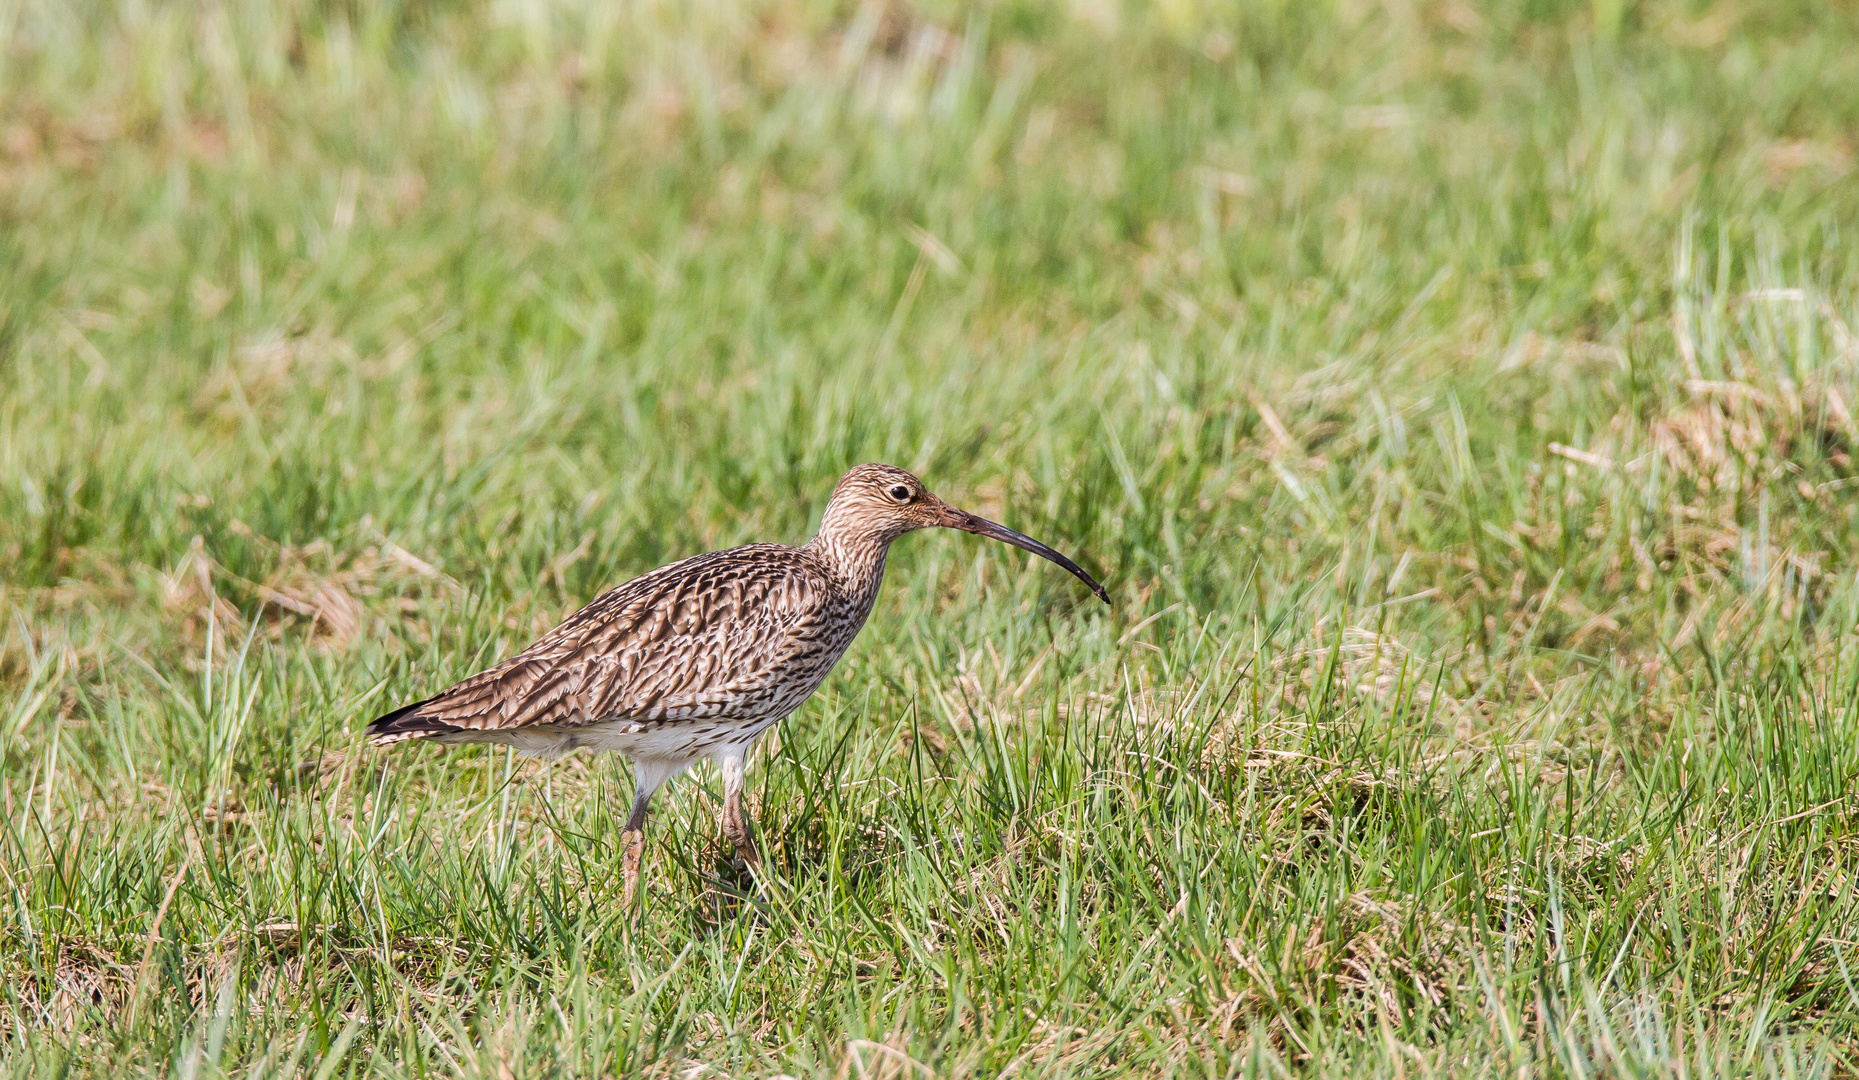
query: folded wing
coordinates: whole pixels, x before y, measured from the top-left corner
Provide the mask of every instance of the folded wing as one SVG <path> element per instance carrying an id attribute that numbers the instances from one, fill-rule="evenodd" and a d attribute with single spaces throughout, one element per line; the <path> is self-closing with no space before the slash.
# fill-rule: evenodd
<path id="1" fill-rule="evenodd" d="M 371 743 L 381 744 L 466 731 L 489 731 L 538 726 L 573 726 L 623 719 L 660 724 L 755 712 L 759 704 L 784 696 L 783 678 L 796 651 L 808 649 L 818 627 L 825 594 L 816 573 L 796 549 L 775 545 L 758 545 L 689 558 L 637 578 L 597 598 L 520 653 L 433 696 L 379 717 L 366 730 Z"/>

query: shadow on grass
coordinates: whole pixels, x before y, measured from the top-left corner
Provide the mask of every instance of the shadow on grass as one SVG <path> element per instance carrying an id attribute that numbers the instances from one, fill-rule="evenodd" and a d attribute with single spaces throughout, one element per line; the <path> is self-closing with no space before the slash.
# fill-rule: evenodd
<path id="1" fill-rule="evenodd" d="M 855 891 L 882 872 L 884 862 L 896 853 L 878 815 L 856 816 L 829 830 L 827 821 L 816 815 L 798 815 L 758 832 L 758 842 L 765 864 L 773 870 L 773 880 L 756 878 L 724 837 L 666 836 L 661 849 L 682 897 L 689 897 L 687 915 L 693 926 L 713 931 L 755 912 L 784 906 L 770 892 L 777 889 L 791 896 L 811 885 Z"/>

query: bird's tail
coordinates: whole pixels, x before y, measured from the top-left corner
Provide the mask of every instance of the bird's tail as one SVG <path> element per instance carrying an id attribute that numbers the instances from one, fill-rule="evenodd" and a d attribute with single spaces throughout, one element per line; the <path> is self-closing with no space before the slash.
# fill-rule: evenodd
<path id="1" fill-rule="evenodd" d="M 421 715 L 420 709 L 434 699 L 429 698 L 402 707 L 377 718 L 368 725 L 364 733 L 370 745 L 383 746 L 414 739 L 426 738 L 456 732 L 459 728 Z"/>

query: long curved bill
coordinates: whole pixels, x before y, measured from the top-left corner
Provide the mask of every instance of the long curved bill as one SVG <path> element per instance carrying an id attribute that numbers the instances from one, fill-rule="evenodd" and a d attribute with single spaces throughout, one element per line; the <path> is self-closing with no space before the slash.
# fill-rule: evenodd
<path id="1" fill-rule="evenodd" d="M 949 507 L 950 517 L 945 526 L 996 539 L 1040 556 L 1062 567 L 1089 586 L 1093 593 L 1108 605 L 1111 599 L 1104 587 L 1083 569 L 1061 553 L 1025 535 L 989 520 Z"/>

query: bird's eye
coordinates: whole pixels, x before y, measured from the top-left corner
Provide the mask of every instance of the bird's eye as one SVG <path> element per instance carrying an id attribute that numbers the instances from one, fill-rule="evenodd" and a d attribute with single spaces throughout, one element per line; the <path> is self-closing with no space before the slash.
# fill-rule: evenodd
<path id="1" fill-rule="evenodd" d="M 907 486 L 899 484 L 890 488 L 889 493 L 892 498 L 901 503 L 909 502 L 911 498 L 911 491 Z"/>

